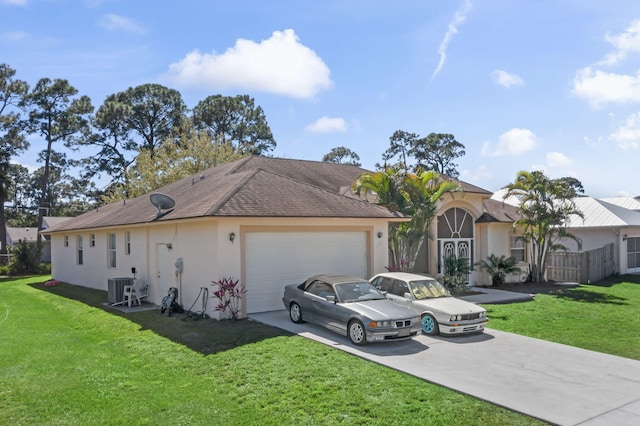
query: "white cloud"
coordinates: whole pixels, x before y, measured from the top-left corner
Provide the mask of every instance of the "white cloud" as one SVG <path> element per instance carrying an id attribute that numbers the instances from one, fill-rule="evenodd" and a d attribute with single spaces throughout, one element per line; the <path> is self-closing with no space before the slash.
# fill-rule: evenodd
<path id="1" fill-rule="evenodd" d="M 28 0 L 0 0 L 1 5 L 2 4 L 11 5 L 21 6 L 25 6 L 28 4 Z"/>
<path id="2" fill-rule="evenodd" d="M 622 61 L 628 57 L 629 53 L 640 53 L 640 20 L 636 19 L 629 26 L 624 33 L 617 35 L 606 34 L 605 39 L 617 49 L 607 55 L 604 59 L 597 64 L 600 65 L 614 65 Z"/>
<path id="3" fill-rule="evenodd" d="M 463 24 L 466 19 L 466 15 L 469 13 L 473 6 L 471 0 L 464 0 L 463 4 L 457 10 L 452 20 L 448 25 L 448 29 L 438 49 L 438 54 L 440 55 L 440 59 L 431 77 L 430 81 L 434 79 L 436 75 L 440 72 L 446 60 L 447 50 L 450 43 L 453 38 L 458 32 L 458 27 Z"/>
<path id="4" fill-rule="evenodd" d="M 110 31 L 122 31 L 134 33 L 139 34 L 145 34 L 146 30 L 136 22 L 128 18 L 119 15 L 113 14 L 105 14 L 100 21 L 100 25 L 104 28 Z"/>
<path id="5" fill-rule="evenodd" d="M 347 125 L 346 121 L 342 118 L 332 118 L 324 116 L 317 120 L 313 123 L 308 126 L 304 129 L 313 132 L 321 133 L 342 132 L 347 132 Z"/>
<path id="6" fill-rule="evenodd" d="M 500 135 L 496 148 L 492 149 L 493 144 L 489 141 L 484 142 L 481 153 L 484 156 L 518 156 L 535 148 L 537 139 L 534 133 L 527 129 L 523 128 L 513 128 Z"/>
<path id="7" fill-rule="evenodd" d="M 602 104 L 607 103 L 636 102 L 640 101 L 640 73 L 635 75 L 629 75 L 609 73 L 599 70 L 594 70 L 591 66 L 580 70 L 579 70 L 574 80 L 574 87 L 572 91 L 576 96 L 586 99 L 594 107 L 598 107 Z"/>
<path id="8" fill-rule="evenodd" d="M 634 150 L 639 148 L 640 144 L 640 112 L 628 116 L 623 124 L 613 133 L 609 137 L 610 140 L 615 141 L 620 148 L 624 150 Z"/>
<path id="9" fill-rule="evenodd" d="M 547 166 L 552 167 L 562 167 L 567 166 L 572 164 L 571 159 L 564 154 L 559 152 L 548 152 L 546 155 Z"/>
<path id="10" fill-rule="evenodd" d="M 13 41 L 19 41 L 26 40 L 30 38 L 29 34 L 23 31 L 15 31 L 13 32 L 7 32 L 2 34 L 2 38 L 6 40 Z"/>
<path id="11" fill-rule="evenodd" d="M 471 182 L 485 182 L 491 180 L 493 176 L 491 169 L 484 165 L 477 166 L 477 168 L 469 170 L 469 169 L 462 170 L 460 173 L 460 179 L 464 181 Z"/>
<path id="12" fill-rule="evenodd" d="M 321 91 L 332 87 L 329 68 L 313 50 L 302 44 L 293 30 L 289 29 L 284 31 L 275 31 L 270 38 L 257 43 L 251 40 L 238 39 L 233 47 L 222 54 L 210 53 L 201 54 L 197 49 L 189 53 L 181 60 L 170 65 L 168 73 L 162 77 L 180 87 L 216 90 L 233 88 L 274 93 L 297 98 L 312 98 Z"/>
<path id="13" fill-rule="evenodd" d="M 519 76 L 508 72 L 503 70 L 494 70 L 491 74 L 493 81 L 498 84 L 507 88 L 518 85 L 523 85 L 524 83 L 523 79 Z"/>

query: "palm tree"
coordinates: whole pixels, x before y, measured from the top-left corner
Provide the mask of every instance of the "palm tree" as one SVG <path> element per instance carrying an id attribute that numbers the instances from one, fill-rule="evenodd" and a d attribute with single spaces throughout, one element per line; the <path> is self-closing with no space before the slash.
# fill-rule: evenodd
<path id="1" fill-rule="evenodd" d="M 506 186 L 507 191 L 504 197 L 514 196 L 519 199 L 519 210 L 522 216 L 514 225 L 522 227 L 524 231 L 522 237 L 529 245 L 531 264 L 531 278 L 538 282 L 544 282 L 545 276 L 547 259 L 550 252 L 568 249 L 560 242 L 565 239 L 573 239 L 581 249 L 581 240 L 567 230 L 567 221 L 572 214 L 584 218 L 583 214 L 574 203 L 573 198 L 583 191 L 581 183 L 573 178 L 548 179 L 541 171 L 526 172 L 522 171 L 517 174 L 516 181 Z"/>
<path id="2" fill-rule="evenodd" d="M 517 261 L 513 256 L 507 257 L 504 254 L 499 257 L 492 253 L 486 260 L 482 260 L 481 263 L 482 267 L 488 272 L 492 279 L 492 285 L 498 287 L 502 286 L 504 283 L 507 275 L 521 272 L 520 268 L 516 266 Z"/>
<path id="3" fill-rule="evenodd" d="M 455 181 L 443 179 L 441 175 L 434 171 L 425 171 L 419 170 L 416 174 L 407 172 L 397 167 L 390 167 L 385 170 L 370 174 L 363 174 L 354 185 L 355 194 L 366 196 L 371 193 L 375 195 L 378 203 L 386 207 L 391 211 L 400 213 L 411 218 L 410 221 L 390 224 L 389 241 L 391 253 L 392 267 L 396 269 L 412 271 L 414 267 L 417 254 L 426 237 L 430 239 L 429 226 L 436 214 L 438 201 L 447 193 L 460 191 L 460 185 Z"/>

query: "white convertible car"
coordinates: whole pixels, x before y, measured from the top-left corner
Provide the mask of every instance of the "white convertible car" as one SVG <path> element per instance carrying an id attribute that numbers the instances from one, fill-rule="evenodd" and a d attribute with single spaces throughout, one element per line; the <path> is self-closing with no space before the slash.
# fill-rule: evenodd
<path id="1" fill-rule="evenodd" d="M 375 275 L 370 281 L 375 287 L 386 293 L 386 297 L 392 302 L 409 307 L 421 315 L 422 333 L 430 335 L 440 334 L 453 335 L 482 332 L 488 320 L 486 310 L 478 305 L 453 297 L 445 287 L 433 278 L 428 276 L 401 272 L 392 272 Z"/>

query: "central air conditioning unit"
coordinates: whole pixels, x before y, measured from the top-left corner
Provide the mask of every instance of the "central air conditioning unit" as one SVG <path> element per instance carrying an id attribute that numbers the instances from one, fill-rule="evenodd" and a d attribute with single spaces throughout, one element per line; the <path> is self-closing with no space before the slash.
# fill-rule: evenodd
<path id="1" fill-rule="evenodd" d="M 117 303 L 122 303 L 124 298 L 124 287 L 127 285 L 134 285 L 133 278 L 125 277 L 120 278 L 112 278 L 108 279 L 108 302 L 112 304 Z"/>

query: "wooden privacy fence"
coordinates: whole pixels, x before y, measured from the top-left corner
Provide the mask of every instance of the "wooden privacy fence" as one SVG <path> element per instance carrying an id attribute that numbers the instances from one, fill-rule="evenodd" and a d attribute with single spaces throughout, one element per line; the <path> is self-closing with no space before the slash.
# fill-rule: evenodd
<path id="1" fill-rule="evenodd" d="M 573 253 L 569 252 L 565 253 L 561 252 L 549 254 L 546 273 L 547 279 L 558 282 L 575 282 L 579 283 L 596 282 L 612 275 L 617 272 L 615 269 L 615 248 L 613 243 L 596 249 L 577 253 Z"/>

